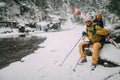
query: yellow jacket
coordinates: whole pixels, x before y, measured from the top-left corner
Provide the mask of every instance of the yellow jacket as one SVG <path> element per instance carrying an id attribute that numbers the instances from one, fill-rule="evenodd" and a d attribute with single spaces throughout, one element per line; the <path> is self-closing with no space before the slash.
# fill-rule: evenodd
<path id="1" fill-rule="evenodd" d="M 92 42 L 98 42 L 101 41 L 102 36 L 101 35 L 107 35 L 108 34 L 108 31 L 106 29 L 102 28 L 94 23 L 92 22 L 90 26 L 86 28 L 86 32 L 87 34 L 86 35 L 90 41 L 92 41 Z M 92 34 L 91 30 L 94 30 L 95 29 L 96 30 L 96 33 L 94 35 Z M 95 26 L 95 28 L 94 27 Z M 96 26 L 95 25 L 96 25 Z"/>

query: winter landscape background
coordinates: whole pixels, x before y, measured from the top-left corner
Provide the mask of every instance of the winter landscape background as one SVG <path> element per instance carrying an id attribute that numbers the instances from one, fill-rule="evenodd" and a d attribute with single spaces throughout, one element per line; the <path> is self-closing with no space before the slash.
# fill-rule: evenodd
<path id="1" fill-rule="evenodd" d="M 118 49 L 110 43 L 105 44 L 103 48 L 100 52 L 100 58 L 107 61 L 107 62 L 111 62 L 115 64 L 117 64 L 117 66 L 107 67 L 105 66 L 106 62 L 102 65 L 98 65 L 95 70 L 96 71 L 91 71 L 91 56 L 87 56 L 87 58 L 88 62 L 82 65 L 78 65 L 75 72 L 73 70 L 78 61 L 80 57 L 78 50 L 78 43 L 74 49 L 65 61 L 63 65 L 59 66 L 64 59 L 79 39 L 81 36 L 82 31 L 85 31 L 85 23 L 84 19 L 80 16 L 79 16 L 70 9 L 74 6 L 75 6 L 87 17 L 89 17 L 94 18 L 95 14 L 100 13 L 102 14 L 105 28 L 108 29 L 112 39 L 116 41 L 119 46 L 120 44 L 120 17 L 119 13 L 120 7 L 120 2 L 117 0 L 112 0 L 108 1 L 104 0 L 0 0 L 0 39 L 1 43 L 0 50 L 0 80 L 120 80 L 120 49 Z M 82 38 L 79 42 L 83 41 Z M 7 41 L 7 44 L 3 42 Z M 23 55 L 18 55 L 18 54 L 22 54 Z M 18 46 L 22 46 L 21 48 Z M 2 47 L 5 46 L 5 48 Z M 20 52 L 15 52 L 18 51 Z"/>

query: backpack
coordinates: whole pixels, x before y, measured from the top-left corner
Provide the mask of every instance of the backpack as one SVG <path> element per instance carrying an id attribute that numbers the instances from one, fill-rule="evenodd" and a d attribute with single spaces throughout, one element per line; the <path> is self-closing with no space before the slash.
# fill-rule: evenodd
<path id="1" fill-rule="evenodd" d="M 91 21 L 93 22 L 100 26 L 100 27 L 104 28 L 102 19 L 100 20 L 94 19 L 96 20 Z"/>
<path id="2" fill-rule="evenodd" d="M 101 16 L 101 19 L 98 20 L 98 19 L 93 20 L 92 22 L 96 23 L 94 26 L 94 30 L 96 30 L 95 26 L 98 25 L 102 28 L 104 28 L 102 18 Z M 106 35 L 100 35 L 102 36 L 101 40 L 102 44 L 104 44 L 106 39 L 105 36 Z M 96 14 L 96 16 L 97 16 L 97 15 Z"/>
<path id="3" fill-rule="evenodd" d="M 96 18 L 92 21 L 95 23 L 103 28 L 104 28 L 103 24 L 102 15 L 100 14 L 96 14 L 95 17 Z"/>

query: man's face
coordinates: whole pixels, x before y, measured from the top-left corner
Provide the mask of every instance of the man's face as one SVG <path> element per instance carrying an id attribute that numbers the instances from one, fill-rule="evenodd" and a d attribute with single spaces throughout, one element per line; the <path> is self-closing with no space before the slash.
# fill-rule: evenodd
<path id="1" fill-rule="evenodd" d="M 86 25 L 88 28 L 91 24 L 91 21 L 86 21 Z"/>

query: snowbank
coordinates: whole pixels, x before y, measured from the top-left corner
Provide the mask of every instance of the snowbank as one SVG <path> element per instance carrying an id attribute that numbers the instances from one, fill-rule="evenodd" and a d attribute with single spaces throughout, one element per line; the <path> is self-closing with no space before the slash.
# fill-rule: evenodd
<path id="1" fill-rule="evenodd" d="M 81 34 L 82 31 L 86 29 L 80 25 L 78 28 L 66 31 L 57 32 L 39 33 L 35 33 L 31 35 L 38 36 L 46 36 L 47 38 L 47 39 L 44 43 L 39 45 L 40 48 L 34 52 L 34 53 L 23 58 L 22 59 L 23 62 L 18 61 L 14 63 L 13 63 L 7 67 L 0 70 L 0 80 L 119 80 L 120 72 L 120 67 L 115 67 L 109 68 L 111 67 L 105 67 L 101 65 L 98 65 L 95 70 L 96 71 L 91 71 L 91 67 L 90 69 L 91 63 L 91 56 L 87 56 L 87 61 L 89 61 L 82 65 L 78 65 L 76 69 L 76 72 L 73 71 L 73 69 L 79 58 L 78 45 L 75 48 L 66 60 L 64 64 L 61 66 L 59 66 L 62 61 L 78 40 L 80 38 Z M 120 51 L 116 50 L 112 45 L 105 45 L 102 51 L 103 54 L 100 55 L 104 56 L 103 58 L 110 56 L 111 60 L 117 61 L 119 63 L 120 60 L 119 55 L 117 57 L 118 52 L 120 52 Z M 117 56 L 110 55 L 111 52 L 115 54 Z"/>

